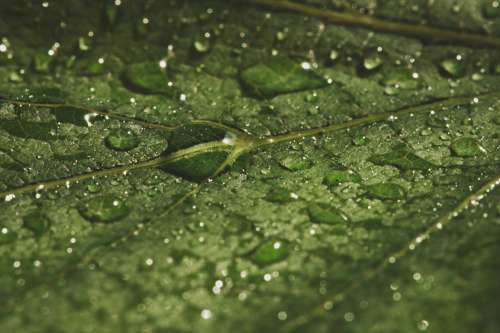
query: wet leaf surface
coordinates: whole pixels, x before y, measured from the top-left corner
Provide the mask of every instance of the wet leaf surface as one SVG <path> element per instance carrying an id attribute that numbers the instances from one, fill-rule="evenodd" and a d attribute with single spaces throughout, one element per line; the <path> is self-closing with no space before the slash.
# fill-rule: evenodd
<path id="1" fill-rule="evenodd" d="M 0 327 L 7 332 L 353 332 L 498 332 L 500 224 L 500 138 L 498 57 L 500 26 L 497 1 L 377 1 L 287 1 L 279 0 L 225 1 L 67 1 L 61 2 L 5 1 L 0 4 L 0 291 Z"/>

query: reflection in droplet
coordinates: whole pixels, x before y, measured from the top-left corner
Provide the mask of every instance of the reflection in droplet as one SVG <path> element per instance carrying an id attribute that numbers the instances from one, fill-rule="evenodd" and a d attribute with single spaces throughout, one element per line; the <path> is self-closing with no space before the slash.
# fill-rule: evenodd
<path id="1" fill-rule="evenodd" d="M 125 202 L 118 198 L 114 196 L 110 195 L 102 196 L 95 197 L 85 202 L 78 207 L 80 214 L 86 219 L 92 222 L 102 222 L 107 223 L 117 221 L 124 218 L 129 214 L 130 210 Z"/>
<path id="2" fill-rule="evenodd" d="M 334 207 L 324 203 L 314 203 L 307 206 L 307 211 L 310 219 L 312 223 L 323 224 L 340 224 L 349 221 L 348 217 L 342 212 L 338 209 Z"/>
<path id="3" fill-rule="evenodd" d="M 456 78 L 463 76 L 465 73 L 466 66 L 465 61 L 462 55 L 458 54 L 457 55 L 443 59 L 439 64 L 442 74 L 447 77 Z"/>
<path id="4" fill-rule="evenodd" d="M 289 243 L 283 240 L 274 239 L 270 239 L 263 242 L 255 251 L 253 255 L 253 259 L 255 263 L 261 266 L 269 265 L 275 263 L 282 261 L 288 257 L 289 253 Z"/>
<path id="5" fill-rule="evenodd" d="M 107 146 L 112 149 L 122 151 L 127 151 L 135 148 L 139 145 L 140 141 L 136 134 L 129 130 L 123 129 L 115 129 L 111 130 L 105 140 Z"/>
<path id="6" fill-rule="evenodd" d="M 450 147 L 452 151 L 456 156 L 463 157 L 471 157 L 479 155 L 487 152 L 474 138 L 463 137 L 453 141 Z"/>
<path id="7" fill-rule="evenodd" d="M 380 183 L 367 186 L 367 190 L 368 194 L 376 198 L 380 199 L 395 200 L 404 198 L 405 194 L 404 189 L 400 185 L 392 183 Z"/>

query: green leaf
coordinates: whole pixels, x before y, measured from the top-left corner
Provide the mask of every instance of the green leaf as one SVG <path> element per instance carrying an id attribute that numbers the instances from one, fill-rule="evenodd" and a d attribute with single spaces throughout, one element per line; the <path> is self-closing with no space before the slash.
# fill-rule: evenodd
<path id="1" fill-rule="evenodd" d="M 500 26 L 496 1 L 443 0 L 439 1 L 294 0 L 68 1 L 11 1 L 0 7 L 0 223 L 0 326 L 4 332 L 234 332 L 470 332 L 498 333 L 500 226 L 500 160 L 499 73 Z"/>

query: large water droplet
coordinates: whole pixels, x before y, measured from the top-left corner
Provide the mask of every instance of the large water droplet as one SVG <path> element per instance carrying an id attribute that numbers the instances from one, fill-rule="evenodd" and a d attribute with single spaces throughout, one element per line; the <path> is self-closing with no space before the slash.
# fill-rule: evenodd
<path id="1" fill-rule="evenodd" d="M 135 148 L 139 145 L 140 141 L 136 134 L 129 130 L 123 129 L 115 129 L 111 130 L 105 140 L 106 145 L 110 148 L 116 150 L 123 151 L 127 151 Z"/>
<path id="2" fill-rule="evenodd" d="M 435 166 L 433 164 L 425 160 L 410 152 L 403 148 L 398 148 L 386 154 L 379 154 L 373 155 L 370 159 L 371 162 L 380 165 L 392 165 L 397 167 L 403 170 L 427 170 Z"/>
<path id="3" fill-rule="evenodd" d="M 274 239 L 270 239 L 265 241 L 260 245 L 257 248 L 253 254 L 253 258 L 254 262 L 260 266 L 264 266 L 279 262 L 284 260 L 288 257 L 289 253 L 289 246 L 288 242 L 284 240 Z"/>
<path id="4" fill-rule="evenodd" d="M 175 93 L 175 90 L 169 81 L 165 72 L 160 67 L 158 63 L 153 62 L 149 63 L 141 63 L 129 65 L 122 74 L 122 79 L 126 86 L 133 91 L 136 91 L 140 93 L 153 94 L 163 94 L 171 96 Z"/>
<path id="5" fill-rule="evenodd" d="M 377 184 L 370 185 L 366 187 L 366 188 L 369 195 L 379 199 L 395 200 L 405 198 L 405 193 L 404 189 L 400 185 L 392 183 L 379 183 Z"/>
<path id="6" fill-rule="evenodd" d="M 349 170 L 332 170 L 327 173 L 323 180 L 323 182 L 326 186 L 333 187 L 346 182 L 351 182 L 358 183 L 362 181 L 361 177 L 357 174 Z"/>
<path id="7" fill-rule="evenodd" d="M 272 97 L 279 94 L 287 93 L 304 90 L 320 88 L 328 85 L 327 81 L 320 76 L 316 74 L 311 70 L 308 70 L 288 58 L 278 57 L 273 57 L 265 62 L 246 69 L 241 74 L 241 80 L 248 89 L 249 93 L 257 97 Z"/>
<path id="8" fill-rule="evenodd" d="M 168 147 L 165 152 L 166 155 L 201 144 L 211 142 L 221 142 L 227 144 L 229 151 L 201 151 L 196 154 L 191 154 L 185 158 L 178 159 L 161 167 L 163 170 L 191 181 L 199 182 L 211 177 L 217 171 L 227 158 L 233 142 L 231 141 L 236 140 L 236 136 L 222 129 L 205 125 L 196 124 L 181 126 L 170 134 L 168 140 Z"/>
<path id="9" fill-rule="evenodd" d="M 473 138 L 463 137 L 453 141 L 450 147 L 452 151 L 456 156 L 463 157 L 471 157 L 479 155 L 487 151 Z"/>
<path id="10" fill-rule="evenodd" d="M 92 222 L 99 222 L 108 223 L 117 221 L 124 218 L 129 214 L 130 210 L 125 202 L 118 198 L 112 195 L 105 195 L 92 198 L 81 204 L 78 208 L 81 215 L 86 219 Z"/>
<path id="11" fill-rule="evenodd" d="M 307 211 L 310 218 L 311 222 L 321 224 L 340 224 L 349 221 L 348 217 L 342 212 L 338 209 L 327 204 L 323 203 L 315 203 L 307 206 Z"/>

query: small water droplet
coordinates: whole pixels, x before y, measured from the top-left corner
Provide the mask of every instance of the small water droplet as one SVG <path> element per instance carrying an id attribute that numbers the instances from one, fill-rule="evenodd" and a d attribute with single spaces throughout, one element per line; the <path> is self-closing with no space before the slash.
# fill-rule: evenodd
<path id="1" fill-rule="evenodd" d="M 429 326 L 429 324 L 427 320 L 422 320 L 418 323 L 417 328 L 421 331 L 426 331 Z"/>
<path id="2" fill-rule="evenodd" d="M 204 38 L 199 38 L 194 41 L 193 44 L 194 50 L 199 53 L 207 53 L 210 49 L 210 40 L 207 38 L 202 37 Z"/>
<path id="3" fill-rule="evenodd" d="M 381 52 L 377 51 L 378 50 L 374 50 L 369 52 L 365 55 L 365 56 L 363 60 L 363 68 L 367 71 L 373 71 L 379 68 L 383 65 L 383 60 Z"/>
<path id="4" fill-rule="evenodd" d="M 50 226 L 50 221 L 47 216 L 44 215 L 37 212 L 33 212 L 23 218 L 23 227 L 33 232 L 36 237 L 42 236 L 45 232 L 49 230 Z"/>
<path id="5" fill-rule="evenodd" d="M 438 64 L 443 75 L 447 77 L 455 78 L 459 78 L 465 74 L 466 67 L 466 63 L 462 55 L 458 54 L 444 59 Z"/>
<path id="6" fill-rule="evenodd" d="M 483 15 L 488 19 L 494 19 L 500 17 L 500 1 L 496 0 L 489 0 L 491 1 L 486 1 L 483 6 Z"/>

